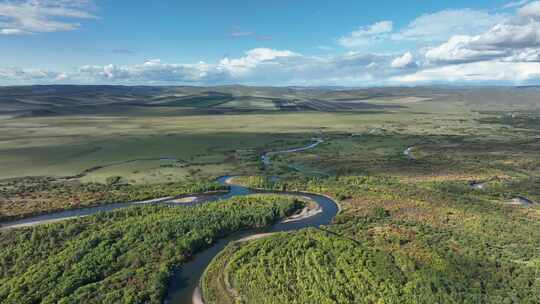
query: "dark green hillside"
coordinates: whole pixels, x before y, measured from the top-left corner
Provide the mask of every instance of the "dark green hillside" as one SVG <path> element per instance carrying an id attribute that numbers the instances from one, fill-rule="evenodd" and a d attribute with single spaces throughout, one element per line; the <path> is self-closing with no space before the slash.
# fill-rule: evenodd
<path id="1" fill-rule="evenodd" d="M 220 93 L 216 92 L 208 92 L 207 94 L 201 95 L 195 95 L 187 96 L 179 98 L 170 98 L 171 100 L 168 98 L 164 100 L 159 102 L 158 104 L 153 104 L 156 106 L 167 106 L 190 107 L 203 108 L 207 107 L 211 107 L 225 103 L 234 100 L 233 96 L 229 94 Z"/>
<path id="2" fill-rule="evenodd" d="M 70 114 L 118 114 L 118 106 L 122 106 L 124 111 L 132 111 L 138 107 L 150 106 L 195 108 L 201 111 L 233 101 L 240 103 L 247 98 L 255 100 L 271 100 L 280 111 L 311 111 L 332 112 L 341 111 L 348 112 L 369 109 L 406 107 L 411 99 L 437 104 L 458 102 L 480 107 L 488 105 L 524 107 L 538 107 L 540 89 L 536 87 L 505 87 L 501 88 L 479 87 L 463 87 L 365 88 L 348 88 L 272 87 L 255 87 L 234 85 L 230 86 L 203 87 L 187 86 L 139 86 L 99 85 L 95 86 L 67 85 L 45 85 L 41 86 L 26 86 L 0 87 L 0 114 L 4 112 L 37 116 L 63 115 Z M 174 108 L 168 111 L 175 112 Z"/>

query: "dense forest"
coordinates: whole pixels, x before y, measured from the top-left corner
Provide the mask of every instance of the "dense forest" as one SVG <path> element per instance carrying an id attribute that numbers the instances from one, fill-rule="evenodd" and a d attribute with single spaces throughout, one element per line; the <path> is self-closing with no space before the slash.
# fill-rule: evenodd
<path id="1" fill-rule="evenodd" d="M 370 244 L 316 229 L 310 229 L 294 233 L 283 233 L 241 245 L 230 246 L 214 261 L 203 277 L 204 296 L 207 304 L 248 303 L 387 303 L 536 303 L 540 300 L 538 278 L 534 268 L 513 268 L 509 265 L 499 265 L 501 273 L 487 269 L 481 270 L 482 277 L 476 278 L 470 270 L 458 268 L 461 257 L 452 252 L 432 256 L 429 264 L 417 264 L 412 256 L 398 252 L 384 251 Z"/>
<path id="2" fill-rule="evenodd" d="M 221 281 L 207 280 L 218 275 L 206 275 L 204 295 L 211 301 L 238 292 L 242 303 L 375 303 L 384 298 L 384 303 L 540 303 L 540 210 L 538 206 L 523 207 L 503 203 L 515 194 L 528 189 L 528 194 L 537 199 L 538 195 L 530 184 L 531 180 L 493 181 L 485 190 L 476 190 L 463 181 L 433 181 L 405 183 L 391 177 L 366 175 L 325 178 L 293 178 L 273 182 L 261 177 L 240 178 L 236 180 L 254 186 L 293 190 L 306 190 L 324 193 L 339 198 L 343 211 L 336 217 L 334 225 L 323 227 L 324 231 L 312 230 L 281 235 L 230 247 L 210 266 L 209 273 L 218 269 L 225 274 Z"/>
<path id="3" fill-rule="evenodd" d="M 29 178 L 0 183 L 0 221 L 24 217 L 40 213 L 92 206 L 100 204 L 115 202 L 125 202 L 152 199 L 163 197 L 208 191 L 222 190 L 226 188 L 214 181 L 204 180 L 175 182 L 159 184 L 148 184 L 136 185 L 122 183 L 119 177 L 112 176 L 106 183 L 83 183 L 76 181 L 60 181 L 48 178 Z"/>
<path id="4" fill-rule="evenodd" d="M 161 303 L 171 271 L 191 256 L 217 239 L 235 231 L 268 225 L 302 207 L 303 203 L 290 198 L 267 195 L 253 195 L 192 207 L 138 206 L 52 224 L 0 232 L 0 303 Z"/>

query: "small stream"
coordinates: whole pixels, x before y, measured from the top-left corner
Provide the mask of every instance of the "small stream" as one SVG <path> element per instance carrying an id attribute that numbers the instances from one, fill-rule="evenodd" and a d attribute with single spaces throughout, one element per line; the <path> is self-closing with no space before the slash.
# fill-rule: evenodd
<path id="1" fill-rule="evenodd" d="M 316 147 L 320 144 L 324 142 L 324 140 L 319 138 L 314 138 L 312 143 L 308 145 L 302 147 L 285 150 L 271 152 L 267 152 L 263 154 L 262 153 L 261 159 L 263 163 L 265 166 L 269 166 L 271 163 L 271 157 L 275 155 L 282 154 L 294 153 L 303 151 L 315 148 Z"/>

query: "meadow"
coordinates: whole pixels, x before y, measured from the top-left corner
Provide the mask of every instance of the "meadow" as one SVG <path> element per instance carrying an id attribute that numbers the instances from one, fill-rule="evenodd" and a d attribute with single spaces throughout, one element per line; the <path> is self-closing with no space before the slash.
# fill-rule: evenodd
<path id="1" fill-rule="evenodd" d="M 226 172 L 238 172 L 245 162 L 256 161 L 261 151 L 291 147 L 300 145 L 314 136 L 361 134 L 381 130 L 385 133 L 397 133 L 404 136 L 471 134 L 479 131 L 474 120 L 479 114 L 457 106 L 444 106 L 435 109 L 430 105 L 415 103 L 403 108 L 386 111 L 370 110 L 358 112 L 286 112 L 234 114 L 169 116 L 159 111 L 136 115 L 122 116 L 110 114 L 27 117 L 0 120 L 0 165 L 3 169 L 0 175 L 3 179 L 28 176 L 70 176 L 98 166 L 105 167 L 88 174 L 87 181 L 103 181 L 107 176 L 122 175 L 134 182 L 158 182 L 186 177 L 192 175 L 214 175 Z M 495 133 L 491 129 L 486 128 L 479 136 Z M 153 177 L 145 180 L 144 175 Z"/>
<path id="2" fill-rule="evenodd" d="M 220 94 L 184 89 L 148 98 L 150 103 L 122 108 L 96 107 L 73 114 L 73 108 L 52 108 L 53 114 L 6 116 L 0 119 L 0 216 L 4 219 L 93 204 L 218 189 L 213 180 L 220 175 L 235 175 L 235 181 L 256 188 L 312 191 L 336 198 L 342 210 L 331 225 L 231 245 L 213 261 L 202 280 L 203 296 L 210 303 L 540 303 L 540 139 L 538 99 L 521 100 L 529 93 L 512 94 L 504 90 L 378 89 L 339 91 L 223 87 Z M 163 223 L 194 222 L 171 208 L 151 207 L 115 212 L 64 223 L 0 233 L 0 243 L 8 249 L 3 257 L 4 289 L 0 290 L 0 299 L 7 303 L 29 296 L 27 283 L 49 277 L 29 275 L 36 265 L 55 265 L 64 254 L 53 250 L 65 241 L 77 247 L 92 238 L 109 240 L 113 230 L 114 242 L 124 234 L 160 231 L 150 245 L 163 251 L 149 260 L 133 262 L 129 257 L 116 269 L 102 268 L 91 252 L 81 252 L 71 257 L 90 261 L 107 276 L 123 268 L 138 279 L 129 281 L 123 270 L 111 282 L 80 279 L 76 268 L 65 268 L 69 280 L 53 278 L 61 284 L 51 301 L 62 299 L 92 301 L 91 294 L 99 294 L 108 287 L 136 282 L 137 291 L 104 293 L 98 300 L 161 301 L 171 265 L 180 265 L 185 257 L 168 258 L 179 252 L 195 253 L 178 232 Z M 325 139 L 316 148 L 298 153 L 274 155 L 270 166 L 263 166 L 260 153 L 304 146 L 314 138 Z M 228 233 L 239 228 L 224 216 L 201 215 L 203 224 L 225 226 Z M 50 264 L 43 255 L 23 255 L 23 247 L 52 254 Z M 122 250 L 133 248 L 144 250 L 145 243 L 122 243 Z M 198 236 L 214 239 L 227 233 L 214 234 L 214 227 Z M 279 216 L 265 217 L 264 225 L 285 214 L 281 210 Z M 246 208 L 246 215 L 268 209 Z M 268 199 L 257 198 L 248 203 L 254 206 Z M 154 283 L 150 286 L 140 284 L 141 277 Z M 34 286 L 33 295 L 45 292 Z M 524 204 L 518 197 L 528 198 L 530 204 Z M 241 227 L 252 227 L 248 220 Z M 199 100 L 192 94 L 203 94 Z"/>

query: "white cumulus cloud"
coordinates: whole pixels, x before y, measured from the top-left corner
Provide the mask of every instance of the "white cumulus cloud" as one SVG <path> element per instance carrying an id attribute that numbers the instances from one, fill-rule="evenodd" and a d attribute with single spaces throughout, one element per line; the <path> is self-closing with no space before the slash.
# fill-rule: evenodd
<path id="1" fill-rule="evenodd" d="M 494 48 L 477 48 L 473 45 L 478 42 L 479 37 L 463 36 L 454 36 L 444 43 L 436 47 L 430 49 L 426 52 L 425 56 L 429 61 L 438 62 L 454 63 L 476 61 L 487 60 L 508 55 L 506 50 Z"/>
<path id="2" fill-rule="evenodd" d="M 534 1 L 519 9 L 518 12 L 521 16 L 527 17 L 540 18 L 540 1 Z"/>
<path id="3" fill-rule="evenodd" d="M 257 48 L 251 50 L 247 52 L 245 56 L 240 58 L 225 58 L 220 61 L 218 68 L 228 72 L 234 75 L 240 75 L 244 74 L 248 72 L 259 65 L 264 64 L 278 64 L 275 60 L 280 58 L 293 57 L 297 57 L 301 55 L 287 50 L 277 50 L 266 48 Z"/>
<path id="4" fill-rule="evenodd" d="M 49 0 L 24 0 L 20 1 L 6 1 L 0 2 L 0 35 L 15 35 L 37 33 L 65 31 L 73 30 L 80 27 L 78 20 L 98 18 L 89 11 L 93 7 L 93 3 L 89 1 L 75 1 L 59 0 L 55 1 Z"/>
<path id="5" fill-rule="evenodd" d="M 363 86 L 379 84 L 381 79 L 396 75 L 399 71 L 389 67 L 393 57 L 389 55 L 371 54 L 349 54 L 323 57 L 307 56 L 287 50 L 279 50 L 260 48 L 247 51 L 243 56 L 227 58 L 215 63 L 200 62 L 196 63 L 165 63 L 158 59 L 152 59 L 140 64 L 119 65 L 115 64 L 99 65 L 85 65 L 71 71 L 58 71 L 19 69 L 6 69 L 0 70 L 0 78 L 3 84 L 15 83 L 20 84 L 75 83 L 98 84 L 161 84 L 172 85 L 191 84 L 204 85 L 227 84 L 272 85 L 359 85 Z"/>
<path id="6" fill-rule="evenodd" d="M 395 40 L 407 40 L 430 41 L 442 41 L 447 39 L 454 35 L 475 34 L 483 32 L 491 27 L 507 18 L 507 16 L 498 14 L 490 14 L 484 11 L 468 9 L 450 9 L 428 14 L 421 15 L 408 24 L 409 25 L 391 37 Z"/>
<path id="7" fill-rule="evenodd" d="M 3 79 L 6 84 L 12 83 L 16 84 L 25 83 L 55 83 L 60 82 L 66 79 L 67 75 L 63 72 L 59 72 L 43 69 L 26 69 L 15 67 L 9 68 L 0 68 L 0 79 Z"/>
<path id="8" fill-rule="evenodd" d="M 88 65 L 81 67 L 73 77 L 79 78 L 83 78 L 91 82 L 109 81 L 114 82 L 124 82 L 129 83 L 140 82 L 159 83 L 172 82 L 185 83 L 202 81 L 206 79 L 211 78 L 211 74 L 216 72 L 211 65 L 201 62 L 194 64 L 169 64 L 163 63 L 158 59 L 148 60 L 142 64 L 128 65 L 117 65 L 111 64 L 102 66 L 94 65 Z"/>
<path id="9" fill-rule="evenodd" d="M 414 61 L 414 57 L 411 52 L 407 52 L 403 54 L 403 55 L 396 58 L 390 64 L 392 68 L 402 69 L 405 68 L 411 67 L 416 65 Z"/>
<path id="10" fill-rule="evenodd" d="M 536 79 L 540 78 L 540 63 L 524 63 L 493 61 L 486 61 L 484 62 L 478 62 L 455 65 L 450 65 L 425 69 L 411 74 L 392 77 L 390 80 L 401 83 L 430 83 L 465 82 L 485 82 L 492 81 L 514 83 L 525 82 L 532 79 Z"/>
<path id="11" fill-rule="evenodd" d="M 353 48 L 365 46 L 388 38 L 388 34 L 393 31 L 393 21 L 380 21 L 368 26 L 362 27 L 353 32 L 346 36 L 340 38 L 338 42 L 341 45 L 348 48 Z"/>
<path id="12" fill-rule="evenodd" d="M 510 58 L 528 48 L 538 48 L 540 45 L 540 22 L 535 20 L 529 20 L 521 22 L 506 22 L 496 25 L 486 32 L 475 36 L 469 36 L 465 35 L 452 37 L 446 42 L 436 47 L 429 49 L 425 54 L 427 59 L 434 62 L 465 62 L 482 61 L 508 57 Z"/>

